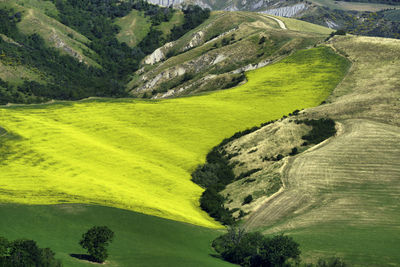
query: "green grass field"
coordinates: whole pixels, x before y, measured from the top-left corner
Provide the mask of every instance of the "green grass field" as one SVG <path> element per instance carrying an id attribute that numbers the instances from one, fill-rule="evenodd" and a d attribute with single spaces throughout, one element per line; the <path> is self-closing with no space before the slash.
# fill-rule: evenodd
<path id="1" fill-rule="evenodd" d="M 199 96 L 158 101 L 149 101 L 128 99 L 118 100 L 97 100 L 39 105 L 5 107 L 0 109 L 0 125 L 10 133 L 2 138 L 0 169 L 0 203 L 11 202 L 29 204 L 90 203 L 116 207 L 209 227 L 221 227 L 198 207 L 198 200 L 203 190 L 190 181 L 190 174 L 198 164 L 204 162 L 206 153 L 224 138 L 230 136 L 235 132 L 282 116 L 294 110 L 315 106 L 325 99 L 343 77 L 349 62 L 325 47 L 299 51 L 278 63 L 247 73 L 248 82 L 242 86 Z"/>
<path id="2" fill-rule="evenodd" d="M 56 252 L 56 258 L 61 259 L 65 267 L 93 266 L 93 264 L 71 257 L 70 254 L 83 254 L 87 253 L 78 244 L 82 234 L 95 225 L 106 225 L 115 232 L 115 237 L 109 248 L 109 256 L 105 266 L 200 266 L 234 266 L 212 256 L 213 252 L 211 248 L 211 241 L 221 233 L 218 231 L 128 211 L 113 208 L 84 205 L 62 205 L 40 206 L 18 205 L 0 205 L 0 236 L 4 236 L 11 240 L 22 238 L 34 239 L 42 247 L 49 247 Z"/>

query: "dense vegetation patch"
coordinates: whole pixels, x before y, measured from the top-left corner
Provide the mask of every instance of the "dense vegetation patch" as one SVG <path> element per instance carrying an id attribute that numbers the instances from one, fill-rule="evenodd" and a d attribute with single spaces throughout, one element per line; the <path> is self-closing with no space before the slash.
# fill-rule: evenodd
<path id="1" fill-rule="evenodd" d="M 308 143 L 313 144 L 317 144 L 323 141 L 336 134 L 335 122 L 332 119 L 328 118 L 322 118 L 317 120 L 311 119 L 301 120 L 297 120 L 296 123 L 303 123 L 307 125 L 312 127 L 311 131 L 306 135 L 302 136 L 302 139 L 307 141 Z"/>
<path id="2" fill-rule="evenodd" d="M 55 267 L 62 267 L 61 261 L 54 258 L 55 254 L 50 248 L 39 248 L 36 242 L 32 240 L 22 239 L 11 241 L 7 240 L 6 238 L 0 237 L 0 266 L 7 267 L 34 267 L 38 266 Z"/>
<path id="3" fill-rule="evenodd" d="M 221 236 L 214 240 L 212 246 L 221 256 L 224 260 L 247 267 L 274 266 L 290 266 L 288 260 L 290 259 L 299 261 L 300 251 L 298 243 L 288 236 L 280 235 L 272 237 L 267 237 L 258 232 L 248 233 L 241 229 L 238 230 L 234 229 L 229 229 L 228 233 Z"/>
<path id="4" fill-rule="evenodd" d="M 47 75 L 46 79 L 43 84 L 31 81 L 26 81 L 23 85 L 16 87 L 1 81 L 0 84 L 0 104 L 5 104 L 9 102 L 24 103 L 40 102 L 46 99 L 78 99 L 90 96 L 126 96 L 123 84 L 114 77 L 109 75 L 105 69 L 100 69 L 88 66 L 79 62 L 71 56 L 63 55 L 56 49 L 47 47 L 44 40 L 38 34 L 26 35 L 22 34 L 16 26 L 20 16 L 12 10 L 0 9 L 0 33 L 5 34 L 21 45 L 17 45 L 7 42 L 0 38 L 0 60 L 6 60 L 13 65 L 26 65 L 35 68 L 39 70 Z"/>
<path id="5" fill-rule="evenodd" d="M 0 9 L 0 32 L 19 44 L 7 42 L 0 38 L 0 60 L 9 65 L 25 65 L 40 71 L 46 79 L 41 83 L 26 81 L 22 86 L 12 86 L 1 81 L 0 86 L 0 104 L 5 104 L 9 102 L 20 103 L 29 103 L 42 102 L 48 99 L 76 100 L 91 96 L 127 97 L 125 86 L 127 76 L 136 70 L 144 56 L 152 52 L 167 41 L 174 40 L 200 24 L 209 16 L 209 10 L 206 11 L 198 7 L 189 6 L 184 10 L 185 14 L 184 23 L 178 34 L 173 34 L 164 40 L 161 33 L 153 28 L 144 40 L 136 47 L 130 47 L 124 43 L 120 43 L 116 37 L 119 31 L 119 27 L 113 23 L 113 19 L 127 15 L 133 9 L 143 11 L 146 17 L 149 17 L 153 26 L 158 25 L 162 22 L 169 21 L 175 11 L 171 8 L 165 8 L 153 5 L 141 0 L 135 1 L 127 1 L 111 0 L 106 2 L 97 0 L 79 0 L 75 1 L 59 0 L 52 0 L 56 6 L 59 13 L 57 18 L 65 25 L 74 29 L 87 37 L 91 41 L 86 45 L 97 54 L 89 56 L 101 65 L 101 68 L 91 67 L 68 55 L 61 55 L 59 50 L 46 46 L 45 42 L 38 34 L 24 35 L 17 29 L 17 24 L 21 19 L 21 13 L 5 9 Z"/>

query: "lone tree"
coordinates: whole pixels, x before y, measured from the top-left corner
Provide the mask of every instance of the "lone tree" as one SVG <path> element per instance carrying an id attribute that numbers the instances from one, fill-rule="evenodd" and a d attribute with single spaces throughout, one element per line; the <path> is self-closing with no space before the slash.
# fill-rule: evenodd
<path id="1" fill-rule="evenodd" d="M 93 261 L 100 263 L 104 262 L 108 256 L 107 249 L 108 244 L 111 243 L 115 233 L 106 226 L 95 226 L 90 229 L 84 234 L 83 233 L 82 238 L 79 243 L 83 248 L 87 250 Z"/>

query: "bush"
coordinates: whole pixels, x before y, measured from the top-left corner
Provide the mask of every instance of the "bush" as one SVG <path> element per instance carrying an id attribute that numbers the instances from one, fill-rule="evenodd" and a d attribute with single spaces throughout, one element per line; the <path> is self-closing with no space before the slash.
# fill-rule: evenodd
<path id="1" fill-rule="evenodd" d="M 245 197 L 243 202 L 242 205 L 245 205 L 250 203 L 254 200 L 253 199 L 252 195 L 247 195 L 249 196 Z"/>
<path id="2" fill-rule="evenodd" d="M 312 130 L 306 135 L 302 136 L 302 139 L 308 141 L 308 143 L 317 144 L 323 141 L 336 134 L 335 122 L 332 119 L 328 118 L 326 119 L 322 118 L 324 119 L 313 120 L 309 120 L 299 121 L 304 123 L 309 126 L 312 126 Z"/>
<path id="3" fill-rule="evenodd" d="M 292 151 L 288 154 L 292 156 L 297 154 L 298 152 L 298 150 L 295 146 L 293 149 L 292 147 Z"/>

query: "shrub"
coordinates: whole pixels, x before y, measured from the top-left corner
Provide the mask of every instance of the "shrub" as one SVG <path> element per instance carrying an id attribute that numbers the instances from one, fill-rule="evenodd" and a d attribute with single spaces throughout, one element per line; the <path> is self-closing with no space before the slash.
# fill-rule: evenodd
<path id="1" fill-rule="evenodd" d="M 321 118 L 323 119 L 313 120 L 308 120 L 300 121 L 307 125 L 312 126 L 312 130 L 306 135 L 302 136 L 302 139 L 308 141 L 308 143 L 317 144 L 336 134 L 335 123 L 332 119 L 328 118 Z"/>
<path id="2" fill-rule="evenodd" d="M 245 197 L 243 202 L 242 205 L 245 205 L 250 203 L 254 200 L 253 199 L 252 195 L 247 195 L 249 196 Z"/>
<path id="3" fill-rule="evenodd" d="M 293 149 L 292 147 L 292 151 L 288 154 L 292 156 L 297 154 L 298 152 L 298 150 L 295 146 Z"/>

